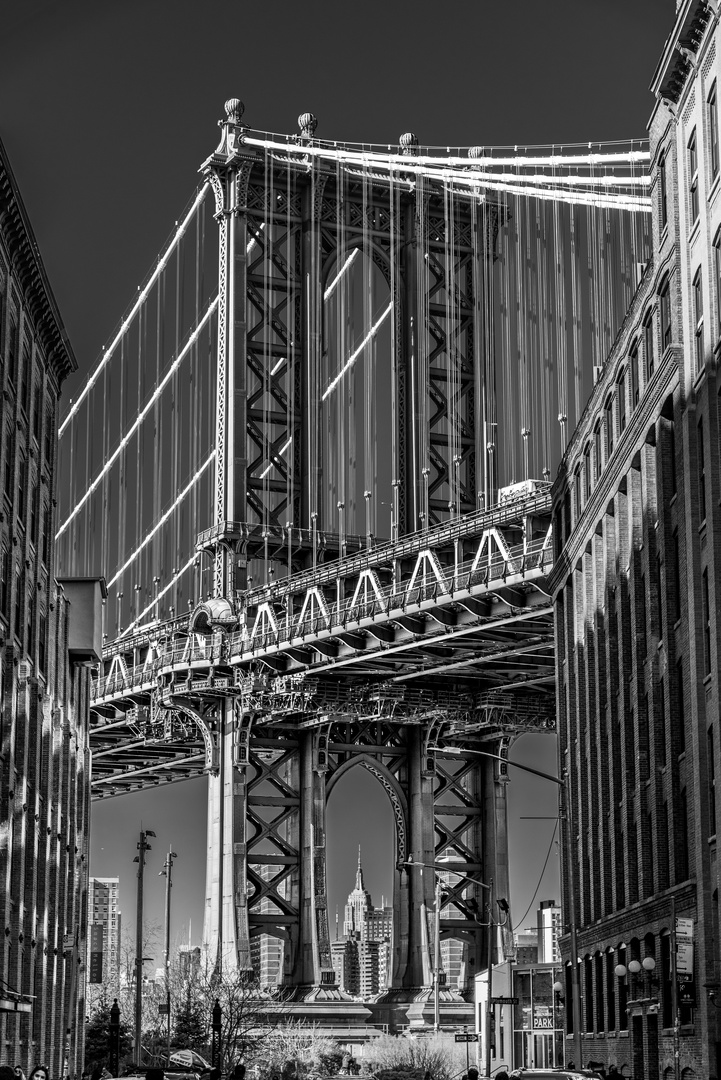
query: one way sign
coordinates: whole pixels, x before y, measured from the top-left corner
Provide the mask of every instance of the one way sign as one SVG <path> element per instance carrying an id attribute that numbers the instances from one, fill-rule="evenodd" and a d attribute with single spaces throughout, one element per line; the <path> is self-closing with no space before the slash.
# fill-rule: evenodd
<path id="1" fill-rule="evenodd" d="M 475 1033 L 457 1033 L 454 1037 L 456 1043 L 478 1043 L 478 1035 Z"/>

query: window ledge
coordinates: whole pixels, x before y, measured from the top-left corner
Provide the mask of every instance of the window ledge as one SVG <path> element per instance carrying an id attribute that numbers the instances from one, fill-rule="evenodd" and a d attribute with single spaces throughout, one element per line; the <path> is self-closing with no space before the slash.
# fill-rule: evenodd
<path id="1" fill-rule="evenodd" d="M 700 214 L 699 214 L 692 225 L 690 231 L 688 235 L 688 241 L 689 245 L 693 244 L 696 240 L 699 234 L 700 230 Z"/>
<path id="2" fill-rule="evenodd" d="M 721 181 L 721 171 L 719 171 L 713 179 L 710 190 L 708 196 L 708 200 L 709 204 L 714 200 L 718 192 Z"/>

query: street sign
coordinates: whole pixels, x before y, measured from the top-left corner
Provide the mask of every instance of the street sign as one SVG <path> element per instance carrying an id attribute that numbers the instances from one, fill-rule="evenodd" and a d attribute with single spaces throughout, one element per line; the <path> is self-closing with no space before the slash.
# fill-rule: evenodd
<path id="1" fill-rule="evenodd" d="M 491 1004 L 496 1005 L 519 1005 L 519 997 L 500 996 L 491 998 Z"/>
<path id="2" fill-rule="evenodd" d="M 159 1003 L 158 1010 L 159 1014 L 166 1014 L 166 1015 L 170 1013 L 170 1006 L 166 1003 Z"/>
<path id="3" fill-rule="evenodd" d="M 478 1035 L 474 1033 L 460 1033 L 462 1034 L 455 1033 L 454 1037 L 455 1043 L 477 1043 L 479 1039 Z"/>

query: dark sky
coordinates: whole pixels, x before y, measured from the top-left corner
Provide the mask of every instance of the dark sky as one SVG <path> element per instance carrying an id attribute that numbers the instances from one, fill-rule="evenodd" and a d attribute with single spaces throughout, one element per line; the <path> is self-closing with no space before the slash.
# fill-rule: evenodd
<path id="1" fill-rule="evenodd" d="M 653 101 L 647 89 L 674 17 L 674 0 L 444 0 L 365 0 L 363 4 L 324 0 L 243 4 L 240 0 L 50 0 L 4 0 L 0 25 L 0 133 L 15 171 L 81 370 L 66 386 L 66 400 L 77 392 L 196 187 L 198 166 L 216 146 L 224 100 L 236 95 L 246 103 L 245 122 L 258 129 L 294 133 L 299 113 L 314 111 L 322 138 L 395 143 L 402 132 L 413 130 L 424 144 L 444 146 L 584 143 L 643 137 Z M 193 919 L 193 939 L 200 941 L 205 843 L 202 780 L 158 794 L 112 801 L 96 810 L 92 873 L 120 873 L 125 920 L 132 916 L 134 881 L 132 862 L 140 820 L 159 835 L 150 865 L 148 898 L 152 917 L 162 921 L 162 879 L 154 878 L 170 841 L 179 853 L 175 899 L 178 926 Z M 512 784 L 513 903 L 516 926 L 531 897 L 551 835 L 552 821 L 518 821 L 520 815 L 553 813 L 556 792 L 517 773 Z M 339 865 L 330 885 L 332 907 L 351 888 L 357 838 L 347 845 L 351 866 Z M 554 772 L 552 739 L 543 738 L 540 758 L 526 738 L 514 752 Z M 386 885 L 382 866 L 374 866 L 368 838 L 367 881 L 377 903 Z M 539 894 L 538 900 L 557 894 L 555 872 Z"/>

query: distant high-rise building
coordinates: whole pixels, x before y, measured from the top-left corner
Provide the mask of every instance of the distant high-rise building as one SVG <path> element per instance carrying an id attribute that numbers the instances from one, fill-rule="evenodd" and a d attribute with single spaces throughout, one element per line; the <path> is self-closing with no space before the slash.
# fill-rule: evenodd
<path id="1" fill-rule="evenodd" d="M 119 900 L 119 881 L 118 877 L 106 878 L 89 878 L 88 893 L 88 916 L 89 930 L 88 934 L 89 950 L 93 947 L 93 926 L 102 928 L 102 985 L 117 993 L 120 976 L 120 948 L 121 914 L 118 904 Z M 93 970 L 89 959 L 88 966 L 92 982 Z"/>
<path id="2" fill-rule="evenodd" d="M 201 950 L 199 946 L 193 947 L 188 946 L 184 947 L 181 946 L 178 951 L 178 968 L 181 978 L 185 980 L 190 980 L 199 974 L 201 961 Z"/>
<path id="3" fill-rule="evenodd" d="M 538 932 L 534 929 L 514 933 L 514 940 L 516 955 L 515 962 L 519 964 L 533 964 L 538 963 L 539 948 L 538 939 Z"/>
<path id="4" fill-rule="evenodd" d="M 547 900 L 540 903 L 537 914 L 538 952 L 538 963 L 560 963 L 561 957 L 559 942 L 559 937 L 562 931 L 561 908 L 555 900 Z"/>
<path id="5" fill-rule="evenodd" d="M 354 888 L 348 896 L 345 908 L 343 927 L 343 938 L 332 943 L 331 948 L 333 966 L 341 989 L 364 1000 L 374 997 L 388 986 L 392 944 L 393 909 L 382 902 L 379 908 L 374 908 L 371 896 L 364 884 L 361 857 L 361 850 L 359 846 L 356 880 Z"/>
<path id="6" fill-rule="evenodd" d="M 349 895 L 346 903 L 343 930 L 343 936 L 347 937 L 354 933 L 358 933 L 362 937 L 366 936 L 368 916 L 373 907 L 370 892 L 364 887 L 361 860 L 361 850 L 359 845 L 358 861 L 355 886 Z"/>

